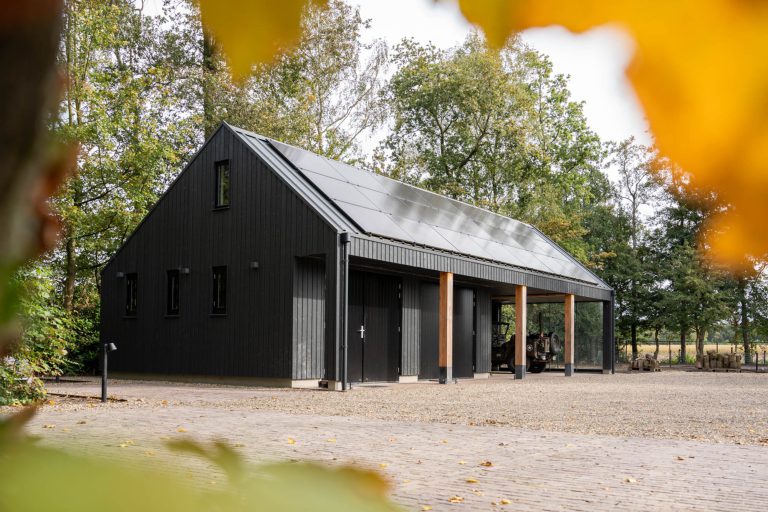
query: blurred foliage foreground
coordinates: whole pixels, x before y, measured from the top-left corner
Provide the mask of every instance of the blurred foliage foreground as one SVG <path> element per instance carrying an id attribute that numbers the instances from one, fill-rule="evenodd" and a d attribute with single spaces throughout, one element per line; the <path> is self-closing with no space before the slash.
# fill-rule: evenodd
<path id="1" fill-rule="evenodd" d="M 120 465 L 108 460 L 71 455 L 59 450 L 43 447 L 22 433 L 23 426 L 34 414 L 34 408 L 28 408 L 0 423 L 0 510 L 18 512 L 48 510 L 85 512 L 108 510 L 113 512 L 226 511 L 280 510 L 285 512 L 298 511 L 390 511 L 399 510 L 386 499 L 388 484 L 375 472 L 345 467 L 335 469 L 304 463 L 248 466 L 231 447 L 219 442 L 206 446 L 189 441 L 168 442 L 168 447 L 176 451 L 199 456 L 222 470 L 228 478 L 228 485 L 216 488 L 206 487 L 203 482 L 194 482 L 175 471 L 141 468 L 134 464 Z"/>

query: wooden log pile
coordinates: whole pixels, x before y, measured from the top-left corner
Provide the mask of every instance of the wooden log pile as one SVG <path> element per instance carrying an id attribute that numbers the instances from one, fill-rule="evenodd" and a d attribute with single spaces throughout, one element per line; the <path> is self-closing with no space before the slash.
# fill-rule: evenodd
<path id="1" fill-rule="evenodd" d="M 631 370 L 646 371 L 661 371 L 660 362 L 650 354 L 645 354 L 645 356 L 634 359 L 630 367 Z"/>
<path id="2" fill-rule="evenodd" d="M 720 353 L 710 350 L 707 353 L 697 359 L 696 367 L 700 369 L 710 369 L 714 370 L 719 369 L 728 369 L 741 370 L 742 364 L 742 355 L 737 353 Z"/>

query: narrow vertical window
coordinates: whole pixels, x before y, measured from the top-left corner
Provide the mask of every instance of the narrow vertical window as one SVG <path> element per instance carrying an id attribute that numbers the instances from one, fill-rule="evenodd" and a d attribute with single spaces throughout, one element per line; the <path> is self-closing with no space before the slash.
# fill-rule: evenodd
<path id="1" fill-rule="evenodd" d="M 137 312 L 137 305 L 138 301 L 137 298 L 138 284 L 137 273 L 129 273 L 125 275 L 126 289 L 126 295 L 125 312 L 126 316 L 136 316 Z"/>
<path id="2" fill-rule="evenodd" d="M 226 314 L 226 302 L 227 280 L 227 266 L 218 266 L 213 268 L 213 291 L 212 314 Z"/>
<path id="3" fill-rule="evenodd" d="M 215 167 L 216 186 L 215 207 L 220 208 L 229 206 L 230 202 L 230 169 L 229 160 L 216 162 Z"/>
<path id="4" fill-rule="evenodd" d="M 167 270 L 167 283 L 166 281 L 167 289 L 166 314 L 169 315 L 174 316 L 179 314 L 179 300 L 180 296 L 179 279 L 179 270 Z"/>

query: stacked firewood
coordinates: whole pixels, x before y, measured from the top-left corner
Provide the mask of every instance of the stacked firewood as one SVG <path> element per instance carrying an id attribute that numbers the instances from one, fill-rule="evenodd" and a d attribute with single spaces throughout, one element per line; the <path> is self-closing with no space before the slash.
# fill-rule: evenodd
<path id="1" fill-rule="evenodd" d="M 711 350 L 709 351 L 701 357 L 697 359 L 696 367 L 702 369 L 735 369 L 740 370 L 742 365 L 742 355 L 737 353 L 721 353 Z"/>
<path id="2" fill-rule="evenodd" d="M 658 360 L 654 358 L 652 354 L 645 354 L 645 357 L 639 357 L 633 360 L 631 367 L 632 370 L 657 371 L 661 371 L 660 365 Z"/>

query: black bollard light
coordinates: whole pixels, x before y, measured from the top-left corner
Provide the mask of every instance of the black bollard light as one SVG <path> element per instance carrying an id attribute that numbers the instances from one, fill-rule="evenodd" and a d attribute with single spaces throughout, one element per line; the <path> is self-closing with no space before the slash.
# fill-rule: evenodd
<path id="1" fill-rule="evenodd" d="M 114 343 L 104 343 L 102 349 L 103 356 L 102 364 L 103 362 L 102 374 L 101 397 L 102 402 L 107 402 L 107 378 L 108 358 L 108 354 L 118 349 Z"/>

